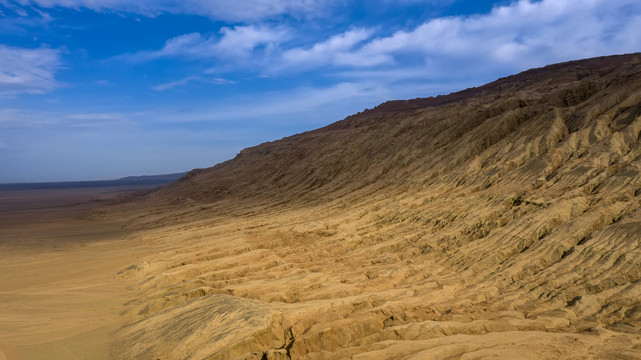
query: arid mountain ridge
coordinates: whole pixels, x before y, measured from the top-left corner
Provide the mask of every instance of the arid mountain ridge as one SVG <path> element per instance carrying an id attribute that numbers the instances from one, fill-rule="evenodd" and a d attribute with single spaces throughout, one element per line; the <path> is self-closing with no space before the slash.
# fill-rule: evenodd
<path id="1" fill-rule="evenodd" d="M 590 120 L 579 105 L 588 101 L 605 100 L 606 93 L 618 87 L 634 85 L 639 75 L 639 54 L 633 54 L 574 61 L 530 70 L 482 86 L 443 96 L 402 101 L 390 101 L 323 128 L 245 149 L 234 159 L 203 170 L 195 170 L 163 192 L 189 195 L 193 190 L 195 199 L 215 199 L 221 194 L 240 192 L 244 197 L 249 194 L 289 196 L 289 190 L 298 190 L 297 197 L 309 192 L 313 195 L 337 192 L 346 193 L 371 183 L 386 179 L 393 180 L 392 185 L 425 182 L 425 178 L 435 178 L 445 170 L 480 153 L 503 139 L 510 140 L 511 135 L 524 135 L 519 130 L 533 122 L 544 123 L 553 120 L 550 115 L 553 108 L 570 112 L 563 120 L 568 133 L 574 133 Z M 616 126 L 625 126 L 639 114 L 639 109 L 634 105 L 616 116 Z M 396 170 L 413 171 L 400 179 Z M 454 144 L 465 146 L 454 151 Z"/>
<path id="2" fill-rule="evenodd" d="M 236 158 L 207 169 L 195 170 L 176 181 L 95 217 L 121 217 L 155 252 L 119 272 L 116 276 L 132 281 L 143 295 L 131 305 L 129 325 L 121 330 L 114 352 L 116 358 L 209 359 L 389 359 L 512 358 L 641 359 L 641 116 L 641 53 L 568 62 L 527 71 L 483 86 L 440 97 L 388 102 L 323 128 L 245 149 Z"/>

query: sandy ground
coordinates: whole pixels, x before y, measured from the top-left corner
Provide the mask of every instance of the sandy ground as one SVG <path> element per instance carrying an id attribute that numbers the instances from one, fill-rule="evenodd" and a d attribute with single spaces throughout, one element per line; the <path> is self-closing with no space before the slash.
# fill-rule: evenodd
<path id="1" fill-rule="evenodd" d="M 122 222 L 101 222 L 87 219 L 87 214 L 103 200 L 138 189 L 121 187 L 54 190 L 0 191 L 0 359 L 109 359 L 114 331 L 123 325 L 122 311 L 126 302 L 135 297 L 135 293 L 127 289 L 127 282 L 114 277 L 117 270 L 141 255 L 138 245 L 127 230 L 122 230 Z"/>

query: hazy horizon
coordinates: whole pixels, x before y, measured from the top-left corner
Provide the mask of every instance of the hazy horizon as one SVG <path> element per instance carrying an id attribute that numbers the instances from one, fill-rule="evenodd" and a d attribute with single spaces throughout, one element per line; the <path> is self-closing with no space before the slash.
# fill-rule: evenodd
<path id="1" fill-rule="evenodd" d="M 631 0 L 612 2 L 601 0 L 485 1 L 381 0 L 370 2 L 305 0 L 249 1 L 230 4 L 222 1 L 158 1 L 22 0 L 0 2 L 0 174 L 0 183 L 99 180 L 142 174 L 167 174 L 210 166 L 233 157 L 243 148 L 323 126 L 388 100 L 433 96 L 480 85 L 526 69 L 568 60 L 640 51 L 641 4 Z"/>
<path id="2" fill-rule="evenodd" d="M 18 185 L 23 184 L 27 185 L 32 184 L 37 184 L 41 183 L 45 184 L 50 183 L 74 183 L 97 182 L 113 182 L 121 180 L 125 180 L 128 178 L 134 178 L 157 177 L 162 177 L 170 175 L 183 175 L 190 171 L 188 170 L 185 171 L 172 173 L 158 174 L 137 174 L 129 175 L 121 177 L 113 178 L 107 178 L 85 179 L 74 179 L 59 181 L 45 181 L 23 182 L 0 182 L 0 185 Z"/>

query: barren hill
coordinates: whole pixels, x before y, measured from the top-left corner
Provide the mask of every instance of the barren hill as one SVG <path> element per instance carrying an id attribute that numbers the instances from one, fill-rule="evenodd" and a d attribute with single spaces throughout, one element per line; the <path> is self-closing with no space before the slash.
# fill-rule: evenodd
<path id="1" fill-rule="evenodd" d="M 507 358 L 558 359 L 640 359 L 641 351 L 641 53 L 568 62 L 531 70 L 447 96 L 388 102 L 329 126 L 243 150 L 236 158 L 207 169 L 195 170 L 177 181 L 102 216 L 128 217 L 129 228 L 150 247 L 149 254 L 116 275 L 131 282 L 142 295 L 128 309 L 129 325 L 120 330 L 113 357 L 127 359 L 454 359 Z"/>

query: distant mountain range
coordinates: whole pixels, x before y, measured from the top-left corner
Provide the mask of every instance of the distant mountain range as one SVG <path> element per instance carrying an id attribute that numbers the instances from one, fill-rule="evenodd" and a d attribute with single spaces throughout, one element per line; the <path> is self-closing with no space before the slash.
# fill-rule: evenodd
<path id="1" fill-rule="evenodd" d="M 82 181 L 54 182 L 20 183 L 12 183 L 0 184 L 0 190 L 19 190 L 42 189 L 84 188 L 89 187 L 133 186 L 138 185 L 146 185 L 150 186 L 157 185 L 162 185 L 178 179 L 187 173 L 185 172 L 168 174 L 154 175 L 130 176 L 112 180 Z"/>

